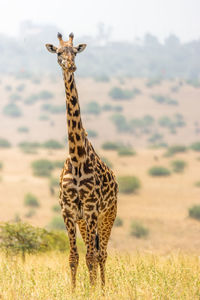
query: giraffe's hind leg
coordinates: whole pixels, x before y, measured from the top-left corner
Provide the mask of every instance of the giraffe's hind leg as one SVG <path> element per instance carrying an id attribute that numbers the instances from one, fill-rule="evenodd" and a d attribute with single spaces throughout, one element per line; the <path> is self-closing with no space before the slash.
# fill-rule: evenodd
<path id="1" fill-rule="evenodd" d="M 105 285 L 105 265 L 107 257 L 107 246 L 110 236 L 114 221 L 116 217 L 116 215 L 117 209 L 115 205 L 113 207 L 109 208 L 107 212 L 102 216 L 99 219 L 98 224 L 98 228 L 99 248 L 98 255 L 97 257 L 100 268 L 101 281 L 102 287 Z"/>
<path id="2" fill-rule="evenodd" d="M 86 221 L 83 219 L 79 220 L 78 219 L 77 224 L 78 224 L 80 233 L 85 244 L 86 244 L 86 238 L 87 232 Z"/>

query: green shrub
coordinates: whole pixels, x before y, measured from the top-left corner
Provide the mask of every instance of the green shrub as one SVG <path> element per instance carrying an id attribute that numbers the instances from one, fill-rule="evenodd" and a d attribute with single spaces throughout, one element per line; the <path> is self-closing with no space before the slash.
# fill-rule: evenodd
<path id="1" fill-rule="evenodd" d="M 107 150 L 118 150 L 118 149 L 120 146 L 120 144 L 116 142 L 112 142 L 106 141 L 108 142 L 104 142 L 102 145 L 102 149 Z"/>
<path id="2" fill-rule="evenodd" d="M 200 152 L 200 142 L 196 142 L 191 145 L 191 149 L 197 152 Z"/>
<path id="3" fill-rule="evenodd" d="M 36 214 L 36 210 L 34 209 L 30 209 L 25 215 L 26 218 L 30 218 L 34 216 Z"/>
<path id="4" fill-rule="evenodd" d="M 0 148 L 10 148 L 11 146 L 10 142 L 7 140 L 3 138 L 0 138 Z"/>
<path id="5" fill-rule="evenodd" d="M 37 142 L 22 142 L 18 144 L 18 145 L 23 152 L 26 153 L 31 154 L 35 154 L 37 149 L 42 146 L 41 145 L 41 144 Z"/>
<path id="6" fill-rule="evenodd" d="M 3 164 L 0 160 L 0 170 L 4 169 L 3 168 Z"/>
<path id="7" fill-rule="evenodd" d="M 6 85 L 5 88 L 6 91 L 11 91 L 12 90 L 12 86 L 10 85 Z"/>
<path id="8" fill-rule="evenodd" d="M 100 105 L 96 102 L 94 101 L 89 102 L 86 106 L 86 107 L 85 111 L 89 114 L 99 115 L 101 113 L 101 109 Z"/>
<path id="9" fill-rule="evenodd" d="M 130 228 L 130 235 L 133 236 L 137 237 L 138 238 L 144 238 L 148 236 L 149 235 L 149 231 L 148 228 L 147 228 L 142 224 L 138 222 L 134 221 L 132 221 Z"/>
<path id="10" fill-rule="evenodd" d="M 141 187 L 141 183 L 139 179 L 137 177 L 133 176 L 120 176 L 119 178 L 118 176 L 119 190 L 120 192 L 126 194 L 136 193 L 140 188 Z"/>
<path id="11" fill-rule="evenodd" d="M 102 106 L 102 110 L 105 111 L 112 111 L 113 107 L 109 104 L 105 104 Z"/>
<path id="12" fill-rule="evenodd" d="M 18 127 L 17 131 L 21 133 L 25 133 L 29 132 L 29 128 L 25 126 L 20 126 L 22 127 Z"/>
<path id="13" fill-rule="evenodd" d="M 28 105 L 31 105 L 35 103 L 38 99 L 38 95 L 37 94 L 33 94 L 31 95 L 24 100 L 24 103 Z"/>
<path id="14" fill-rule="evenodd" d="M 161 143 L 163 139 L 163 135 L 157 132 L 158 133 L 154 133 L 148 140 L 148 142 L 153 143 Z"/>
<path id="15" fill-rule="evenodd" d="M 171 174 L 169 170 L 167 168 L 160 166 L 153 166 L 155 167 L 151 167 L 148 172 L 150 174 L 148 175 L 154 176 L 158 176 L 156 177 L 161 176 L 169 176 Z"/>
<path id="16" fill-rule="evenodd" d="M 17 91 L 22 92 L 25 88 L 25 84 L 21 84 L 17 86 L 16 89 Z"/>
<path id="17" fill-rule="evenodd" d="M 19 221 L 16 223 L 2 223 L 0 226 L 0 248 L 5 251 L 7 255 L 15 255 L 20 254 L 24 262 L 27 253 L 34 253 L 50 251 L 54 250 L 65 251 L 69 248 L 69 243 L 65 232 L 57 231 L 48 231 L 42 228 L 34 227 L 26 223 L 23 223 Z M 83 243 L 77 238 L 78 245 L 83 252 Z"/>
<path id="18" fill-rule="evenodd" d="M 52 211 L 57 213 L 62 211 L 61 210 L 61 209 L 60 205 L 56 204 L 52 206 Z"/>
<path id="19" fill-rule="evenodd" d="M 9 103 L 11 104 L 6 105 L 3 110 L 3 113 L 8 116 L 13 117 L 19 117 L 23 114 L 22 113 L 19 107 L 14 103 Z"/>
<path id="20" fill-rule="evenodd" d="M 132 148 L 128 147 L 122 147 L 118 149 L 118 155 L 121 156 L 132 156 L 136 154 L 136 153 Z"/>
<path id="21" fill-rule="evenodd" d="M 127 121 L 124 115 L 120 114 L 113 114 L 110 119 L 111 119 L 111 120 L 115 125 L 118 131 L 122 132 L 126 132 L 131 131 L 131 127 L 129 123 Z"/>
<path id="22" fill-rule="evenodd" d="M 39 207 L 40 205 L 37 197 L 34 195 L 30 193 L 27 193 L 24 198 L 24 205 L 26 206 L 35 207 Z"/>
<path id="23" fill-rule="evenodd" d="M 117 100 L 128 100 L 134 97 L 134 91 L 132 90 L 128 90 L 122 89 L 118 87 L 115 87 L 110 90 L 109 95 L 112 99 Z"/>
<path id="24" fill-rule="evenodd" d="M 21 95 L 20 95 L 16 93 L 12 94 L 11 94 L 9 98 L 11 101 L 16 101 L 21 100 Z"/>
<path id="25" fill-rule="evenodd" d="M 62 160 L 57 160 L 53 162 L 54 168 L 60 168 L 58 169 L 63 168 L 64 164 L 64 161 Z"/>
<path id="26" fill-rule="evenodd" d="M 48 91 L 45 90 L 41 91 L 38 95 L 38 99 L 42 99 L 45 100 L 53 98 L 54 95 L 52 95 L 54 94 Z"/>
<path id="27" fill-rule="evenodd" d="M 194 183 L 195 187 L 200 187 L 200 181 L 196 181 L 198 182 L 195 182 L 195 185 Z"/>
<path id="28" fill-rule="evenodd" d="M 120 217 L 116 217 L 115 222 L 114 220 L 114 225 L 115 227 L 119 227 L 123 226 L 123 221 Z"/>
<path id="29" fill-rule="evenodd" d="M 47 141 L 43 144 L 43 148 L 44 147 L 48 149 L 60 149 L 64 148 L 63 144 L 62 144 L 59 142 L 55 140 L 52 139 Z"/>
<path id="30" fill-rule="evenodd" d="M 41 109 L 49 112 L 53 114 L 60 114 L 65 112 L 66 110 L 66 105 L 54 105 L 47 103 L 46 103 L 42 105 L 41 108 Z"/>
<path id="31" fill-rule="evenodd" d="M 152 95 L 152 97 L 157 103 L 162 104 L 174 105 L 178 105 L 178 101 L 174 99 L 171 99 L 170 97 L 162 95 Z"/>
<path id="32" fill-rule="evenodd" d="M 94 77 L 95 81 L 100 82 L 109 82 L 110 80 L 110 79 L 107 75 L 103 74 L 99 75 L 98 75 Z"/>
<path id="33" fill-rule="evenodd" d="M 39 118 L 40 121 L 45 121 L 49 120 L 49 116 L 45 115 L 40 115 Z"/>
<path id="34" fill-rule="evenodd" d="M 190 217 L 195 219 L 200 220 L 200 205 L 195 205 L 190 208 L 189 209 L 189 215 Z"/>
<path id="35" fill-rule="evenodd" d="M 62 217 L 60 216 L 55 216 L 55 218 L 54 216 L 48 225 L 49 230 L 50 229 L 59 230 L 65 230 L 66 228 Z"/>
<path id="36" fill-rule="evenodd" d="M 40 231 L 31 226 L 25 223 L 18 222 L 13 224 L 12 223 L 8 223 L 2 224 L 0 226 L 1 231 L 0 234 L 0 242 L 1 240 L 0 247 L 8 254 L 20 254 L 23 260 L 24 261 L 25 261 L 25 257 L 27 253 L 34 253 L 38 252 L 41 246 L 42 242 L 40 238 Z"/>
<path id="37" fill-rule="evenodd" d="M 186 166 L 187 165 L 185 161 L 181 160 L 174 160 L 176 161 L 172 161 L 171 164 L 173 172 L 180 173 L 182 173 L 184 170 Z"/>
<path id="38" fill-rule="evenodd" d="M 51 172 L 54 168 L 54 164 L 50 161 L 46 159 L 39 159 L 41 160 L 37 160 L 33 162 L 32 161 L 32 165 L 33 173 L 35 176 L 48 177 L 51 175 Z"/>
<path id="39" fill-rule="evenodd" d="M 92 130 L 89 129 L 88 131 L 87 129 L 88 137 L 92 138 L 96 138 L 98 135 L 98 133 L 96 131 Z"/>
<path id="40" fill-rule="evenodd" d="M 174 146 L 170 146 L 165 154 L 166 157 L 169 157 L 174 155 L 178 153 L 185 153 L 187 151 L 187 147 L 182 145 L 172 145 Z"/>
<path id="41" fill-rule="evenodd" d="M 113 166 L 113 164 L 105 157 L 101 157 L 101 160 L 108 166 L 106 167 L 112 168 Z"/>
<path id="42" fill-rule="evenodd" d="M 150 88 L 154 86 L 155 85 L 160 85 L 161 83 L 161 79 L 159 78 L 150 78 L 152 79 L 148 79 L 147 83 L 146 81 L 146 86 Z"/>

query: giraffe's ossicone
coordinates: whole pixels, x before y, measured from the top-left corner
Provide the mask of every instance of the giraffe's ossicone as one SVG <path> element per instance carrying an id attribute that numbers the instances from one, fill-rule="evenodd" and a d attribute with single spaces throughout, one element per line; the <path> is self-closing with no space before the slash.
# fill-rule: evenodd
<path id="1" fill-rule="evenodd" d="M 63 41 L 62 34 L 58 33 L 59 44 L 58 48 L 50 44 L 45 45 L 49 51 L 57 54 L 57 60 L 62 69 L 66 96 L 66 104 L 68 133 L 69 155 L 66 160 L 60 178 L 60 203 L 64 220 L 69 237 L 70 247 L 69 263 L 71 268 L 72 286 L 75 287 L 76 283 L 76 275 L 79 258 L 76 242 L 76 224 L 78 224 L 80 232 L 85 243 L 87 251 L 86 256 L 86 261 L 89 272 L 91 284 L 95 284 L 97 273 L 97 267 L 100 266 L 101 281 L 103 286 L 105 283 L 105 264 L 107 256 L 107 246 L 111 231 L 117 212 L 117 197 L 118 187 L 115 177 L 113 173 L 100 158 L 96 153 L 92 145 L 88 139 L 87 134 L 82 124 L 77 90 L 74 77 L 74 73 L 76 69 L 75 60 L 75 56 L 86 48 L 86 44 L 81 44 L 76 47 L 73 46 L 73 34 L 71 33 L 67 42 Z"/>

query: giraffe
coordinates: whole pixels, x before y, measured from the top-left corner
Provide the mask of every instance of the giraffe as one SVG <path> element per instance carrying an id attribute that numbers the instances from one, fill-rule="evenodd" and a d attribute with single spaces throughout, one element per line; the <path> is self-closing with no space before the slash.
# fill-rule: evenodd
<path id="1" fill-rule="evenodd" d="M 74 76 L 74 72 L 76 71 L 75 56 L 86 48 L 86 44 L 80 44 L 76 47 L 73 46 L 73 41 L 74 35 L 71 33 L 68 41 L 64 41 L 61 34 L 58 33 L 59 46 L 57 47 L 51 44 L 45 44 L 48 51 L 52 53 L 56 53 L 58 62 L 62 69 L 66 96 L 66 104 L 68 132 L 69 155 L 66 159 L 60 178 L 60 195 L 59 200 L 61 207 L 64 221 L 68 234 L 70 246 L 69 262 L 71 273 L 72 290 L 76 285 L 76 276 L 79 258 L 76 242 L 76 223 L 78 225 L 81 235 L 86 246 L 86 263 L 88 268 L 90 281 L 91 285 L 95 285 L 97 276 L 97 270 L 99 264 L 102 287 L 105 285 L 105 265 L 107 257 L 107 246 L 111 231 L 117 212 L 117 200 L 118 186 L 114 174 L 99 157 L 88 139 L 87 134 L 82 124 L 79 101 Z"/>

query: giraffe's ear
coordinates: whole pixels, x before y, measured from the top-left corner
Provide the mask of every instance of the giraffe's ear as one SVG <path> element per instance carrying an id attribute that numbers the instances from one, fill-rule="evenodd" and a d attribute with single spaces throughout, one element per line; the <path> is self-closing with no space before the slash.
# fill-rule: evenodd
<path id="1" fill-rule="evenodd" d="M 45 45 L 48 51 L 52 53 L 56 53 L 57 51 L 57 47 L 56 47 L 51 44 L 47 44 Z"/>
<path id="2" fill-rule="evenodd" d="M 85 44 L 80 44 L 76 47 L 74 47 L 74 49 L 75 53 L 79 53 L 83 51 L 85 50 L 83 49 L 85 49 L 87 45 Z"/>

